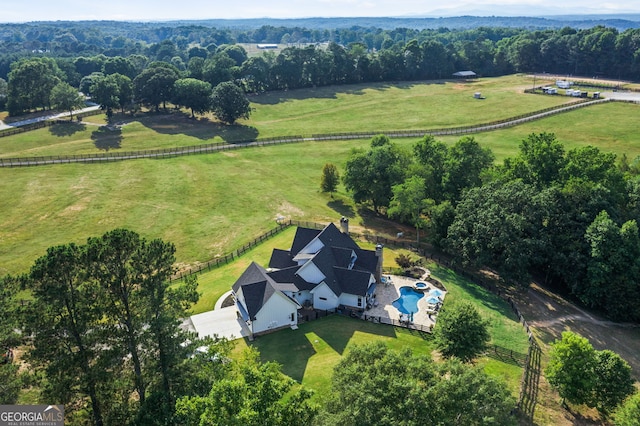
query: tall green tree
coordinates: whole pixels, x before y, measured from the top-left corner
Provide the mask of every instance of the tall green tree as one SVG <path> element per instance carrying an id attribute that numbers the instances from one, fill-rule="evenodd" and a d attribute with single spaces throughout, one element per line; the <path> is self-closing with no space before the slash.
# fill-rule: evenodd
<path id="1" fill-rule="evenodd" d="M 596 378 L 594 374 L 596 363 L 596 352 L 587 339 L 568 331 L 564 331 L 561 339 L 554 342 L 549 353 L 549 362 L 544 372 L 549 382 L 558 392 L 562 399 L 577 404 L 586 404 L 592 401 L 592 391 L 596 383 Z"/>
<path id="2" fill-rule="evenodd" d="M 481 147 L 479 143 L 472 137 L 464 137 L 457 142 L 449 149 L 445 165 L 445 172 L 443 178 L 443 185 L 445 193 L 450 201 L 457 202 L 461 197 L 464 190 L 481 186 L 483 172 L 493 165 L 494 155 L 489 149 Z"/>
<path id="3" fill-rule="evenodd" d="M 175 82 L 180 78 L 180 72 L 173 66 L 167 63 L 161 62 L 152 62 L 147 68 L 137 75 L 133 81 L 135 98 L 138 102 L 152 107 L 158 112 L 161 102 L 166 109 L 166 103 L 172 99 Z"/>
<path id="4" fill-rule="evenodd" d="M 511 414 L 516 402 L 506 384 L 486 374 L 482 367 L 464 364 L 456 359 L 452 359 L 437 368 L 438 379 L 435 385 L 427 391 L 424 395 L 429 404 L 417 402 L 418 410 L 428 411 L 425 415 L 430 421 L 421 424 L 446 424 L 483 426 L 487 425 L 504 426 L 517 424 L 516 418 Z"/>
<path id="5" fill-rule="evenodd" d="M 334 369 L 330 396 L 318 422 L 324 425 L 399 425 L 416 426 L 430 424 L 513 425 L 516 421 L 509 415 L 516 402 L 505 385 L 489 377 L 479 368 L 471 367 L 453 359 L 437 366 L 427 356 L 414 354 L 408 349 L 398 351 L 389 349 L 383 342 L 376 342 L 363 345 L 356 345 L 341 359 Z"/>
<path id="6" fill-rule="evenodd" d="M 640 235 L 636 221 L 629 221 L 618 227 L 606 211 L 602 211 L 589 226 L 585 233 L 585 238 L 590 246 L 590 257 L 588 261 L 586 279 L 574 290 L 582 302 L 589 306 L 603 309 L 609 317 L 618 320 L 640 320 L 640 286 L 636 280 L 640 275 Z"/>
<path id="7" fill-rule="evenodd" d="M 432 199 L 439 203 L 443 201 L 444 197 L 443 179 L 445 174 L 445 164 L 448 154 L 448 148 L 444 143 L 436 141 L 432 135 L 426 135 L 416 143 L 413 148 L 413 153 L 420 168 L 417 173 L 425 179 L 426 198 Z"/>
<path id="8" fill-rule="evenodd" d="M 334 164 L 330 163 L 326 163 L 323 167 L 321 181 L 321 188 L 322 192 L 327 192 L 332 193 L 336 191 L 338 185 L 340 180 L 340 176 L 337 168 Z"/>
<path id="9" fill-rule="evenodd" d="M 106 111 L 108 117 L 112 117 L 112 110 L 120 104 L 120 89 L 115 78 L 112 76 L 105 76 L 101 74 L 97 74 L 92 77 L 89 89 L 93 101 L 99 104 L 102 109 Z"/>
<path id="10" fill-rule="evenodd" d="M 616 353 L 610 350 L 596 351 L 595 379 L 596 383 L 594 390 L 593 401 L 589 405 L 594 406 L 600 413 L 606 417 L 616 409 L 629 396 L 635 392 L 634 381 L 632 374 L 630 365 Z"/>
<path id="11" fill-rule="evenodd" d="M 540 193 L 535 188 L 520 181 L 513 181 L 505 184 L 495 182 L 467 191 L 456 208 L 455 217 L 448 229 L 448 235 L 445 244 L 449 252 L 454 254 L 465 263 L 491 266 L 499 270 L 504 279 L 518 281 L 528 277 L 530 267 L 545 247 L 545 242 L 540 234 L 545 218 L 546 193 Z"/>
<path id="12" fill-rule="evenodd" d="M 511 179 L 521 179 L 526 183 L 531 184 L 539 188 L 544 188 L 560 181 L 561 173 L 566 165 L 566 160 L 564 146 L 558 141 L 553 133 L 543 133 L 537 134 L 531 134 L 521 142 L 519 155 L 514 158 L 506 159 L 502 168 L 504 173 Z"/>
<path id="13" fill-rule="evenodd" d="M 90 273 L 102 287 L 106 296 L 104 300 L 107 317 L 110 321 L 109 327 L 115 342 L 122 347 L 121 352 L 130 356 L 134 374 L 135 389 L 140 403 L 144 404 L 146 396 L 146 380 L 143 376 L 141 354 L 145 322 L 145 318 L 142 314 L 143 302 L 139 294 L 139 283 L 136 276 L 138 274 L 136 260 L 137 251 L 141 243 L 139 235 L 131 231 L 123 229 L 116 229 L 105 234 L 99 238 L 90 238 L 87 243 L 87 259 L 90 264 Z"/>
<path id="14" fill-rule="evenodd" d="M 478 310 L 471 304 L 467 302 L 460 302 L 444 307 L 441 311 L 438 317 L 438 321 L 434 330 L 434 335 L 436 346 L 445 358 L 455 357 L 464 362 L 471 361 L 483 352 L 487 347 L 490 337 L 487 327 L 487 321 L 483 319 Z"/>
<path id="15" fill-rule="evenodd" d="M 148 241 L 143 241 L 138 251 L 136 268 L 141 287 L 140 291 L 145 309 L 143 315 L 148 326 L 147 336 L 149 343 L 147 355 L 154 354 L 149 360 L 147 368 L 155 374 L 152 378 L 156 384 L 153 395 L 159 403 L 146 409 L 147 418 L 163 418 L 170 420 L 174 411 L 178 384 L 183 380 L 183 371 L 179 368 L 185 356 L 184 343 L 193 337 L 180 327 L 184 317 L 188 317 L 189 308 L 198 301 L 197 280 L 192 276 L 179 286 L 172 286 L 169 279 L 174 272 L 175 254 L 175 245 L 156 239 Z"/>
<path id="16" fill-rule="evenodd" d="M 416 228 L 416 235 L 417 243 L 420 243 L 420 235 L 419 231 L 423 224 L 422 212 L 428 205 L 426 198 L 425 180 L 418 176 L 411 176 L 404 183 L 396 185 L 392 187 L 393 196 L 388 211 L 388 215 L 392 218 L 397 218 L 412 225 Z"/>
<path id="17" fill-rule="evenodd" d="M 239 361 L 233 361 L 232 370 L 227 376 L 215 382 L 207 396 L 184 397 L 179 399 L 176 405 L 177 422 L 186 426 L 207 425 L 241 426 L 276 425 L 311 424 L 317 412 L 317 406 L 309 400 L 312 393 L 303 387 L 293 390 L 294 381 L 282 374 L 278 365 L 272 362 L 263 363 L 259 362 L 259 354 L 254 350 L 248 350 Z"/>
<path id="18" fill-rule="evenodd" d="M 67 83 L 61 82 L 52 88 L 51 93 L 51 103 L 54 108 L 67 111 L 69 112 L 70 120 L 73 120 L 73 110 L 81 108 L 85 105 L 84 97 L 74 88 Z"/>
<path id="19" fill-rule="evenodd" d="M 211 98 L 212 90 L 211 85 L 207 82 L 193 78 L 186 78 L 177 80 L 174 87 L 174 103 L 185 107 L 191 109 L 191 117 L 194 118 L 196 113 L 203 114 L 211 109 Z"/>
<path id="20" fill-rule="evenodd" d="M 231 82 L 223 82 L 216 86 L 211 96 L 211 106 L 212 110 L 218 119 L 227 124 L 234 124 L 238 119 L 243 118 L 248 119 L 251 112 L 250 104 L 243 91 L 235 84 Z"/>
<path id="21" fill-rule="evenodd" d="M 38 108 L 48 108 L 51 106 L 50 99 L 52 89 L 63 79 L 63 74 L 54 60 L 47 57 L 38 57 L 36 58 L 28 58 L 22 59 L 11 64 L 11 70 L 8 75 L 8 103 L 7 105 L 10 115 L 15 115 Z"/>
<path id="22" fill-rule="evenodd" d="M 103 302 L 105 298 L 101 287 L 90 278 L 85 267 L 85 251 L 83 247 L 72 244 L 48 248 L 46 255 L 36 260 L 27 279 L 28 289 L 32 292 L 34 299 L 30 306 L 27 322 L 29 331 L 33 337 L 33 347 L 28 357 L 34 367 L 44 369 L 49 386 L 46 390 L 54 402 L 84 406 L 83 400 L 89 402 L 87 409 L 95 426 L 103 425 L 103 403 L 99 389 L 102 382 L 108 381 L 112 368 L 105 346 L 110 344 L 109 336 L 101 331 L 105 312 Z"/>
<path id="23" fill-rule="evenodd" d="M 346 189 L 352 193 L 354 201 L 358 203 L 371 202 L 375 211 L 379 212 L 381 208 L 388 207 L 393 195 L 392 187 L 403 182 L 405 171 L 409 163 L 409 156 L 396 145 L 390 142 L 379 143 L 381 139 L 378 135 L 372 139 L 372 148 L 368 151 L 353 151 L 347 161 L 343 178 Z"/>

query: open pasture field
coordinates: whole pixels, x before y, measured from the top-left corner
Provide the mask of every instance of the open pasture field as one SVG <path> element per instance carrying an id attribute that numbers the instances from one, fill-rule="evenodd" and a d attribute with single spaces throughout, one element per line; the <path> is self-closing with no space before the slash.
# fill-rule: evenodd
<path id="1" fill-rule="evenodd" d="M 574 101 L 567 97 L 537 96 L 522 93 L 529 84 L 529 77 L 515 75 L 467 82 L 450 82 L 440 81 L 338 86 L 266 93 L 250 97 L 254 110 L 249 120 L 240 120 L 236 126 L 221 125 L 210 116 L 192 119 L 185 113 L 149 113 L 135 117 L 118 115 L 114 121 L 120 125 L 110 130 L 99 126 L 105 122 L 101 116 L 88 117 L 83 124 L 70 123 L 20 134 L 0 139 L 0 157 L 14 157 L 103 153 L 108 150 L 131 151 L 196 145 L 224 141 L 231 142 L 278 136 L 295 135 L 309 136 L 324 133 L 444 128 L 486 123 Z M 486 99 L 473 99 L 474 92 L 481 92 Z"/>
<path id="2" fill-rule="evenodd" d="M 604 151 L 614 153 L 619 157 L 625 153 L 630 161 L 640 155 L 640 134 L 637 130 L 640 119 L 640 105 L 614 102 L 605 104 L 594 105 L 563 113 L 517 126 L 489 132 L 480 133 L 473 136 L 483 145 L 490 148 L 496 156 L 497 161 L 501 162 L 505 158 L 512 156 L 517 153 L 520 142 L 530 134 L 543 132 L 554 133 L 559 141 L 563 143 L 566 150 L 583 147 L 589 145 L 595 146 Z M 439 136 L 437 139 L 448 144 L 452 144 L 459 140 L 459 136 Z"/>
<path id="3" fill-rule="evenodd" d="M 328 161 L 336 164 L 341 172 L 351 149 L 368 147 L 368 140 L 355 141 L 313 142 L 160 160 L 141 160 L 103 164 L 76 164 L 16 169 L 0 169 L 0 198 L 7 201 L 0 204 L 0 273 L 23 273 L 49 246 L 71 242 L 81 242 L 117 227 L 127 227 L 149 238 L 160 238 L 176 243 L 178 263 L 184 265 L 206 261 L 232 250 L 273 227 L 276 215 L 302 220 L 334 221 L 342 215 L 350 217 L 352 225 L 367 229 L 375 226 L 376 218 L 362 216 L 341 187 L 333 199 L 319 192 L 321 169 Z M 505 78 L 480 80 L 469 85 L 494 88 L 482 90 L 487 100 L 473 99 L 474 87 L 462 97 L 457 97 L 455 83 L 439 84 L 409 83 L 397 86 L 345 86 L 340 93 L 325 92 L 324 98 L 302 99 L 301 92 L 311 97 L 313 90 L 266 94 L 261 98 L 286 96 L 290 98 L 257 105 L 253 125 L 276 126 L 259 110 L 280 109 L 279 130 L 279 134 L 314 133 L 313 128 L 303 131 L 309 122 L 326 132 L 366 129 L 373 121 L 380 130 L 409 127 L 410 114 L 402 113 L 405 105 L 420 99 L 426 115 L 434 113 L 434 96 L 417 96 L 419 90 L 442 90 L 450 93 L 453 105 L 469 102 L 479 111 L 484 111 L 494 92 L 500 91 L 524 103 L 518 111 L 494 107 L 493 114 L 500 112 L 505 117 L 543 107 L 566 98 L 518 94 L 518 85 L 528 83 L 524 76 L 510 76 Z M 640 111 L 639 105 L 612 103 L 584 108 L 508 129 L 474 135 L 480 143 L 492 149 L 499 160 L 517 153 L 519 142 L 531 132 L 553 131 L 568 148 L 585 144 L 593 144 L 619 155 L 625 152 L 630 160 L 640 154 L 640 143 L 634 124 Z M 182 144 L 196 144 L 232 138 L 233 132 L 212 136 L 212 125 L 179 116 L 151 114 L 121 127 L 120 150 L 144 149 Z M 5 156 L 84 152 L 86 145 L 95 148 L 92 132 L 101 131 L 102 116 L 88 117 L 85 129 L 71 132 L 57 126 L 0 139 L 0 152 Z M 453 112 L 447 120 L 454 126 L 489 121 L 498 117 L 481 117 L 467 109 Z M 377 119 L 366 123 L 354 118 L 367 109 L 378 113 Z M 292 120 L 292 116 L 305 109 L 315 118 Z M 398 144 L 410 148 L 415 139 L 397 139 Z M 438 137 L 448 143 L 454 143 L 460 137 Z M 429 127 L 427 119 L 415 127 Z M 400 122 L 385 120 L 395 114 Z M 342 114 L 332 115 L 331 108 L 341 110 Z M 244 131 L 254 128 L 242 124 Z M 386 99 L 386 109 L 379 103 Z M 366 107 L 356 102 L 375 105 Z M 402 103 L 400 93 L 407 97 Z"/>

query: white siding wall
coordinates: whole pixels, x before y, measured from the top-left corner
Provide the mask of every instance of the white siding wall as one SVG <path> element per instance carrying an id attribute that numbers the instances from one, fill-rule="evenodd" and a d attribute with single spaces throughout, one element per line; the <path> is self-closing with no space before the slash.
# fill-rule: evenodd
<path id="1" fill-rule="evenodd" d="M 353 295 L 354 294 L 343 293 L 340 297 L 340 304 L 342 304 L 346 306 L 354 307 L 364 309 L 366 306 L 366 302 L 365 298 L 366 297 Z M 362 299 L 361 300 L 361 304 L 362 305 L 358 306 L 358 298 Z"/>
<path id="2" fill-rule="evenodd" d="M 292 296 L 301 306 L 303 305 L 305 301 L 309 301 L 313 302 L 313 297 L 308 290 L 304 290 L 304 291 L 293 293 Z"/>
<path id="3" fill-rule="evenodd" d="M 288 299 L 283 295 L 275 292 L 256 315 L 256 320 L 252 322 L 253 329 L 253 333 L 258 333 L 272 329 L 290 325 L 297 324 L 297 308 L 294 303 Z M 293 313 L 293 320 L 291 319 Z"/>
<path id="4" fill-rule="evenodd" d="M 326 278 L 322 272 L 314 265 L 312 261 L 309 261 L 303 266 L 298 270 L 297 274 L 309 283 L 317 284 L 321 282 Z"/>
<path id="5" fill-rule="evenodd" d="M 313 289 L 313 304 L 315 309 L 328 310 L 336 308 L 339 304 L 339 299 L 333 292 L 326 284 L 323 283 Z"/>
<path id="6" fill-rule="evenodd" d="M 301 250 L 300 249 L 300 253 L 312 253 L 314 254 L 324 247 L 324 245 L 320 240 L 316 238 L 316 239 L 312 240 L 308 245 Z"/>

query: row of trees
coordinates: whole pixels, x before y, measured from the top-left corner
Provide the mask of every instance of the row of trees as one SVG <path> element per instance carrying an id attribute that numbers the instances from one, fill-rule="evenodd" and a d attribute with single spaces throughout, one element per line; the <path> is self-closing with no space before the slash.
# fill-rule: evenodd
<path id="1" fill-rule="evenodd" d="M 13 347 L 25 342 L 27 350 L 26 360 L 35 372 L 30 378 L 42 392 L 42 399 L 66 405 L 70 419 L 80 423 L 84 419 L 96 425 L 130 423 L 135 420 L 149 424 L 165 424 L 171 418 L 176 398 L 192 391 L 184 382 L 189 370 L 183 367 L 187 352 L 194 349 L 187 343 L 189 336 L 179 326 L 188 309 L 198 298 L 195 279 L 171 288 L 168 279 L 174 272 L 174 245 L 158 240 L 147 240 L 128 230 L 118 229 L 96 238 L 90 238 L 85 245 L 70 244 L 48 248 L 46 255 L 36 260 L 28 275 L 4 279 L 2 330 L 21 330 L 22 334 L 3 335 L 1 344 Z M 17 290 L 27 290 L 33 299 L 22 307 L 15 299 Z M 20 380 L 14 373 L 13 380 L 7 380 L 16 387 Z M 3 393 L 3 402 L 10 403 L 12 395 Z"/>
<path id="2" fill-rule="evenodd" d="M 431 241 L 465 264 L 494 267 L 507 281 L 526 282 L 532 274 L 566 289 L 588 306 L 603 312 L 613 320 L 640 321 L 640 236 L 637 225 L 640 220 L 640 205 L 637 201 L 640 188 L 636 166 L 623 159 L 617 164 L 615 156 L 589 146 L 566 151 L 552 133 L 531 134 L 521 145 L 517 157 L 506 159 L 502 166 L 494 166 L 492 152 L 481 147 L 473 138 L 465 137 L 449 147 L 428 135 L 415 144 L 412 151 L 403 150 L 384 136 L 373 137 L 369 151 L 354 151 L 347 160 L 343 176 L 344 185 L 356 202 L 369 204 L 374 210 L 399 219 L 420 229 L 426 228 Z"/>
<path id="3" fill-rule="evenodd" d="M 0 76 L 9 80 L 7 95 L 10 114 L 15 114 L 35 108 L 51 106 L 48 95 L 53 86 L 62 80 L 88 94 L 96 72 L 106 75 L 120 74 L 132 80 L 149 78 L 149 73 L 157 73 L 159 63 L 165 64 L 166 73 L 177 73 L 179 78 L 192 78 L 206 82 L 214 87 L 223 82 L 234 81 L 246 91 L 282 90 L 335 84 L 449 78 L 454 70 L 471 69 L 484 76 L 501 75 L 516 72 L 551 72 L 565 74 L 602 75 L 635 79 L 640 75 L 640 29 L 621 32 L 601 26 L 585 30 L 564 29 L 533 32 L 482 28 L 460 33 L 429 31 L 424 32 L 396 31 L 396 40 L 388 36 L 380 47 L 372 47 L 363 41 L 352 42 L 345 46 L 331 41 L 325 48 L 315 45 L 287 47 L 277 55 L 270 51 L 250 58 L 242 46 L 230 44 L 177 44 L 170 40 L 165 40 L 149 48 L 148 52 L 108 56 L 102 53 L 92 56 L 60 57 L 46 55 L 28 59 L 15 55 L 6 63 L 7 71 Z M 166 93 L 156 95 L 166 98 Z"/>
<path id="4" fill-rule="evenodd" d="M 132 80 L 129 76 L 118 72 L 127 70 L 120 68 L 112 68 L 113 73 L 93 72 L 81 80 L 81 89 L 106 111 L 107 117 L 111 117 L 114 109 L 133 109 L 137 103 L 158 110 L 161 104 L 166 108 L 167 102 L 190 109 L 193 116 L 211 111 L 223 122 L 233 124 L 238 118 L 248 118 L 250 111 L 249 102 L 240 87 L 230 81 L 225 81 L 212 88 L 210 83 L 183 75 L 175 66 L 162 62 L 155 62 L 150 64 Z M 7 100 L 9 113 L 14 115 L 39 108 L 56 108 L 71 111 L 84 105 L 84 99 L 77 90 L 63 80 L 64 76 L 54 60 L 48 58 L 35 58 L 18 61 L 12 67 L 9 77 Z"/>
<path id="5" fill-rule="evenodd" d="M 0 37 L 0 51 L 6 52 L 0 59 L 0 78 L 6 78 L 10 63 L 21 57 L 38 54 L 61 58 L 86 57 L 103 54 L 109 57 L 140 55 L 151 61 L 165 61 L 184 68 L 194 54 L 194 46 L 212 55 L 222 45 L 237 43 L 332 43 L 347 47 L 348 52 L 357 45 L 370 55 L 351 54 L 349 67 L 356 70 L 362 62 L 379 62 L 384 67 L 391 65 L 398 68 L 397 73 L 408 78 L 424 78 L 451 69 L 472 69 L 484 75 L 493 75 L 517 71 L 544 71 L 564 74 L 605 75 L 612 77 L 637 78 L 638 73 L 639 29 L 629 29 L 619 33 L 618 29 L 601 26 L 581 30 L 570 28 L 539 30 L 482 27 L 464 30 L 399 28 L 388 30 L 372 27 L 356 27 L 324 30 L 295 27 L 290 28 L 266 26 L 256 29 L 219 29 L 196 25 L 158 27 L 131 23 L 101 23 L 100 29 L 81 23 L 61 23 L 56 25 L 42 23 L 13 26 Z"/>

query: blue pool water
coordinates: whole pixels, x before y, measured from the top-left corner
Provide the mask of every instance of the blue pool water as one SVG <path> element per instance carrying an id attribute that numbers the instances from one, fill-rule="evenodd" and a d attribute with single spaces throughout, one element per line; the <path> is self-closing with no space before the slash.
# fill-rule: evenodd
<path id="1" fill-rule="evenodd" d="M 400 297 L 394 301 L 393 301 L 392 305 L 402 313 L 405 314 L 415 313 L 419 311 L 417 306 L 418 300 L 424 296 L 424 294 L 416 291 L 412 288 L 407 286 L 400 287 Z"/>

